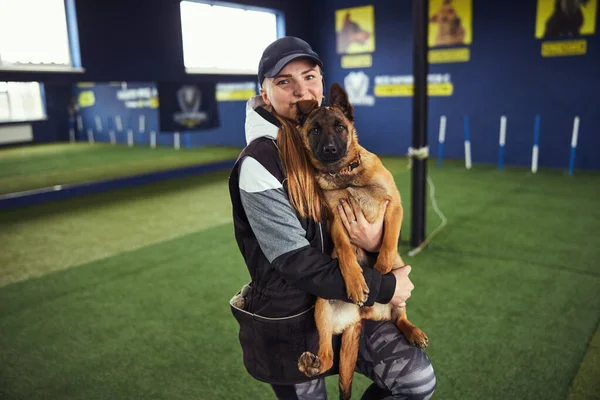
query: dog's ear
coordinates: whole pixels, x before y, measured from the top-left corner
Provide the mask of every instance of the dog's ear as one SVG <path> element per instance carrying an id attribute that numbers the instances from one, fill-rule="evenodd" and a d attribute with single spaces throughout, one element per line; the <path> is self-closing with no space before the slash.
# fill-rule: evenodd
<path id="1" fill-rule="evenodd" d="M 334 82 L 330 89 L 329 96 L 330 106 L 339 108 L 346 116 L 352 123 L 354 120 L 354 111 L 353 107 L 350 103 L 347 93 L 342 86 L 338 82 Z"/>
<path id="2" fill-rule="evenodd" d="M 301 100 L 296 103 L 296 117 L 297 123 L 301 126 L 303 126 L 309 114 L 318 106 L 318 102 L 315 100 Z"/>

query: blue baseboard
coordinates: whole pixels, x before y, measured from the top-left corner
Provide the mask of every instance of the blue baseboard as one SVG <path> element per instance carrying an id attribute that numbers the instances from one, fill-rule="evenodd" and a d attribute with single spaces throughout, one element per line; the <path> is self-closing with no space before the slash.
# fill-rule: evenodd
<path id="1" fill-rule="evenodd" d="M 126 177 L 68 185 L 62 185 L 22 192 L 0 195 L 0 210 L 14 209 L 20 207 L 30 206 L 47 202 L 61 200 L 74 197 L 124 188 L 132 187 L 164 180 L 184 177 L 199 174 L 208 173 L 233 167 L 235 160 L 225 161 L 170 170 L 149 173 Z"/>

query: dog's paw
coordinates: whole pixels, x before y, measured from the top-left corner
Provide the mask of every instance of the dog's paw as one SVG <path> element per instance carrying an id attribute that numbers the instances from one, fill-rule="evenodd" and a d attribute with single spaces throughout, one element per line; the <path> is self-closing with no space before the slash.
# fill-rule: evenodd
<path id="1" fill-rule="evenodd" d="M 300 371 L 309 377 L 313 377 L 320 374 L 321 368 L 321 362 L 319 358 L 315 355 L 309 352 L 304 352 L 300 357 L 298 361 L 298 367 Z"/>
<path id="2" fill-rule="evenodd" d="M 351 279 L 346 282 L 347 294 L 349 299 L 360 307 L 364 305 L 368 298 L 369 290 L 362 273 L 355 279 Z"/>
<path id="3" fill-rule="evenodd" d="M 381 252 L 378 257 L 374 266 L 374 269 L 383 274 L 387 274 L 393 269 L 394 263 L 396 259 L 396 254 L 393 254 L 393 256 L 388 256 L 385 252 Z"/>
<path id="4" fill-rule="evenodd" d="M 420 329 L 415 327 L 412 331 L 410 335 L 408 335 L 407 339 L 411 345 L 421 349 L 425 349 L 428 345 L 428 338 L 424 332 Z"/>

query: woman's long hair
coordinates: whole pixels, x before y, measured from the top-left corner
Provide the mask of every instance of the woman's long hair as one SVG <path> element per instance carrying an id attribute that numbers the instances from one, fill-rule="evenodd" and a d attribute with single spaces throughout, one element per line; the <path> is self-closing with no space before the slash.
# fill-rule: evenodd
<path id="1" fill-rule="evenodd" d="M 293 122 L 278 115 L 272 110 L 273 113 L 281 123 L 276 142 L 278 147 L 287 181 L 288 194 L 291 203 L 301 217 L 309 218 L 317 222 L 321 221 L 323 208 L 322 193 L 316 182 L 314 169 L 308 158 L 299 130 Z"/>

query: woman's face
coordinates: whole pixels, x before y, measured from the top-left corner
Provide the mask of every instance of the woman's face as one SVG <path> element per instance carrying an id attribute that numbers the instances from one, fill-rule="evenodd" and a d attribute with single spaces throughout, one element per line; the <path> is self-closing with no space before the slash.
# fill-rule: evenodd
<path id="1" fill-rule="evenodd" d="M 265 103 L 271 105 L 279 115 L 290 119 L 294 119 L 296 114 L 295 104 L 301 100 L 316 100 L 320 107 L 323 97 L 323 90 L 322 77 L 319 66 L 309 59 L 299 59 L 289 62 L 275 78 L 265 78 L 260 92 Z"/>

